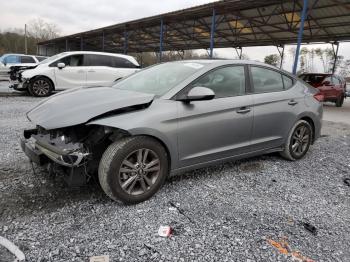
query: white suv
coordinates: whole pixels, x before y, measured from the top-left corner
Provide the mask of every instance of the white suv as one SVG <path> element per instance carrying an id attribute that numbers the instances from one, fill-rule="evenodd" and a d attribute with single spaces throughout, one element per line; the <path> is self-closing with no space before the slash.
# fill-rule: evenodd
<path id="1" fill-rule="evenodd" d="M 42 56 L 27 55 L 21 54 L 5 54 L 0 57 L 0 80 L 7 80 L 9 79 L 9 75 L 10 67 L 13 66 L 34 66 L 38 64 L 40 62 L 47 58 L 48 57 Z"/>
<path id="2" fill-rule="evenodd" d="M 118 54 L 98 52 L 79 51 L 61 53 L 51 57 L 39 63 L 37 67 L 23 71 L 18 73 L 15 80 L 11 75 L 11 79 L 14 80 L 11 87 L 20 91 L 28 90 L 31 95 L 40 97 L 50 95 L 55 90 L 62 90 L 76 87 L 105 86 L 110 86 L 116 81 L 139 70 L 140 67 L 136 59 L 130 56 Z"/>

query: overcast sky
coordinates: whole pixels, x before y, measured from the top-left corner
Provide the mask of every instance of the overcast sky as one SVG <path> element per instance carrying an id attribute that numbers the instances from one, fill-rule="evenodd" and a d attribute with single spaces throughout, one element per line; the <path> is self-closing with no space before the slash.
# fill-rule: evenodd
<path id="1" fill-rule="evenodd" d="M 215 1 L 213 0 L 135 0 L 0 0 L 0 8 L 1 12 L 0 19 L 0 30 L 2 31 L 11 28 L 23 28 L 25 23 L 35 18 L 39 17 L 47 21 L 55 23 L 61 30 L 60 34 L 63 35 L 77 33 L 83 31 L 127 21 L 190 7 Z M 245 48 L 244 53 L 248 55 L 250 59 L 262 61 L 267 54 L 278 53 L 276 47 L 257 47 L 255 48 Z M 216 49 L 215 52 L 220 57 L 232 58 L 236 56 L 236 52 L 232 49 Z M 344 56 L 350 60 L 350 43 L 343 43 L 340 47 L 339 54 Z M 284 68 L 290 71 L 292 64 L 291 58 L 288 54 Z M 321 70 L 320 63 L 318 63 L 316 70 Z M 330 47 L 330 45 L 322 45 L 319 47 Z"/>

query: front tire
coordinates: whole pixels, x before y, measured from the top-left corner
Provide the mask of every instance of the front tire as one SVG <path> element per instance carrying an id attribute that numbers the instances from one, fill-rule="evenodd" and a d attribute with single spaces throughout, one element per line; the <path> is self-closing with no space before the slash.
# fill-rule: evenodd
<path id="1" fill-rule="evenodd" d="M 303 158 L 309 149 L 310 146 L 312 141 L 313 133 L 311 125 L 306 121 L 304 120 L 299 120 L 293 127 L 290 132 L 286 143 L 284 147 L 284 150 L 280 153 L 282 157 L 288 160 L 294 161 Z"/>
<path id="2" fill-rule="evenodd" d="M 31 82 L 29 87 L 28 90 L 31 95 L 37 97 L 45 97 L 51 95 L 52 92 L 54 88 L 53 89 L 53 85 L 49 79 L 45 77 L 39 77 L 37 78 L 36 78 Z"/>
<path id="3" fill-rule="evenodd" d="M 159 142 L 152 138 L 144 136 L 137 136 L 124 138 L 112 144 L 107 148 L 102 157 L 99 166 L 98 174 L 100 183 L 103 190 L 108 196 L 114 200 L 129 204 L 135 204 L 147 200 L 159 190 L 166 180 L 169 170 L 169 164 L 166 150 Z"/>
<path id="4" fill-rule="evenodd" d="M 340 95 L 342 96 L 340 97 L 336 100 L 336 107 L 342 107 L 342 106 L 344 102 L 344 95 Z"/>

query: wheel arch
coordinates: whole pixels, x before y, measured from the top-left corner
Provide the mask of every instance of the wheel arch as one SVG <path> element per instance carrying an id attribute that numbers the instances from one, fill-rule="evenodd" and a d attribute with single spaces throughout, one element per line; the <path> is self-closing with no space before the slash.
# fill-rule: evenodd
<path id="1" fill-rule="evenodd" d="M 167 157 L 169 165 L 169 174 L 172 168 L 172 167 L 176 165 L 176 160 L 175 158 L 176 154 L 174 155 L 174 150 L 171 145 L 169 141 L 162 135 L 157 131 L 153 129 L 145 128 L 136 129 L 128 130 L 120 128 L 113 126 L 101 125 L 97 125 L 95 126 L 100 126 L 106 129 L 111 129 L 111 133 L 113 133 L 114 134 L 110 136 L 110 139 L 112 143 L 119 139 L 120 137 L 139 136 L 144 136 L 149 137 L 155 140 L 161 144 L 163 146 L 167 153 Z"/>
<path id="2" fill-rule="evenodd" d="M 315 124 L 313 120 L 310 116 L 304 116 L 302 117 L 298 120 L 303 120 L 309 123 L 312 128 L 312 145 L 315 141 L 315 130 L 316 132 Z"/>
<path id="3" fill-rule="evenodd" d="M 37 75 L 33 77 L 30 79 L 31 85 L 33 82 L 34 81 L 39 78 L 45 78 L 50 81 L 51 84 L 53 88 L 54 91 L 55 89 L 55 85 L 53 80 L 49 77 L 45 75 Z"/>

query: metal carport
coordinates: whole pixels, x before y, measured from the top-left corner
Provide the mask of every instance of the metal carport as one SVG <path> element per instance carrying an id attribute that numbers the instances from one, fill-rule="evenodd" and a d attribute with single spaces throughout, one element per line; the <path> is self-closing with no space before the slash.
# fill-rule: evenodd
<path id="1" fill-rule="evenodd" d="M 275 46 L 281 48 L 281 55 L 283 57 L 284 45 L 298 43 L 293 71 L 296 72 L 301 43 L 318 43 L 323 42 L 337 45 L 341 41 L 350 40 L 350 0 L 344 0 L 224 0 L 177 11 L 114 25 L 50 40 L 38 44 L 38 53 L 42 55 L 52 55 L 63 51 L 82 50 L 101 51 L 123 53 L 158 52 L 160 61 L 162 52 L 171 50 L 180 51 L 194 49 L 209 49 L 210 57 L 213 57 L 213 48 L 225 48 L 232 47 L 238 49 L 250 46 Z"/>

